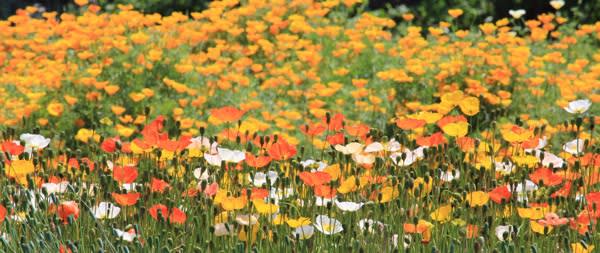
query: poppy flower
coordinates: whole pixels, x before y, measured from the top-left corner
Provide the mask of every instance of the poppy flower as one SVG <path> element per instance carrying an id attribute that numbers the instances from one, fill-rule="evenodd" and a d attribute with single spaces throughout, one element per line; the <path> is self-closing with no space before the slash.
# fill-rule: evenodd
<path id="1" fill-rule="evenodd" d="M 212 109 L 210 111 L 210 115 L 223 122 L 235 122 L 241 119 L 241 118 L 245 113 L 245 111 L 243 111 L 231 106 L 224 106 L 224 107 Z"/>
<path id="2" fill-rule="evenodd" d="M 271 162 L 272 158 L 269 156 L 255 156 L 250 153 L 246 153 L 245 162 L 250 166 L 254 168 L 261 168 L 266 166 Z"/>
<path id="3" fill-rule="evenodd" d="M 141 195 L 142 194 L 135 192 L 131 192 L 133 193 L 126 193 L 122 194 L 118 193 L 113 193 L 111 194 L 113 198 L 119 205 L 124 206 L 131 206 L 136 204 Z"/>
<path id="4" fill-rule="evenodd" d="M 496 203 L 499 204 L 505 202 L 505 203 L 509 201 L 511 197 L 511 193 L 506 185 L 502 185 L 504 186 L 498 186 L 488 193 L 490 199 Z"/>
<path id="5" fill-rule="evenodd" d="M 284 140 L 280 139 L 280 140 L 269 147 L 268 152 L 269 156 L 273 159 L 279 161 L 286 160 L 295 156 L 297 151 L 295 147 Z"/>
<path id="6" fill-rule="evenodd" d="M 314 124 L 307 124 L 300 127 L 300 131 L 306 135 L 307 135 L 312 138 L 313 137 L 319 135 L 324 132 L 327 128 L 326 124 L 316 123 Z"/>
<path id="7" fill-rule="evenodd" d="M 326 215 L 318 215 L 315 220 L 314 227 L 321 232 L 326 235 L 331 235 L 339 233 L 343 231 L 343 227 L 341 222 Z"/>
<path id="8" fill-rule="evenodd" d="M 68 224 L 69 222 L 68 217 L 73 217 L 74 220 L 77 220 L 79 216 L 80 212 L 77 202 L 73 201 L 65 201 L 60 204 L 57 208 L 57 213 L 59 217 L 63 222 L 64 224 Z"/>
<path id="9" fill-rule="evenodd" d="M 120 183 L 124 184 L 126 183 L 127 184 L 131 183 L 135 181 L 138 175 L 138 171 L 136 167 L 132 166 L 115 166 L 113 169 L 113 179 Z"/>
<path id="10" fill-rule="evenodd" d="M 152 122 L 145 126 L 141 133 L 144 138 L 144 141 L 150 145 L 155 146 L 156 146 L 162 141 L 168 140 L 168 133 L 162 133 L 162 131 L 164 124 L 165 119 L 164 116 L 160 115 L 161 116 L 156 117 Z"/>
<path id="11" fill-rule="evenodd" d="M 331 131 L 337 132 L 343 129 L 343 123 L 345 118 L 343 114 L 339 113 L 337 113 L 331 117 L 328 125 L 327 124 L 327 128 Z M 327 117 L 323 117 L 323 121 L 326 125 L 327 123 Z"/>
<path id="12" fill-rule="evenodd" d="M 25 149 L 25 147 L 20 145 L 21 144 L 16 143 L 13 141 L 6 141 L 2 143 L 1 147 L 3 152 L 8 152 L 10 155 L 17 156 L 23 153 Z"/>
<path id="13" fill-rule="evenodd" d="M 416 142 L 417 142 L 418 145 L 426 147 L 435 147 L 439 145 L 447 143 L 447 141 L 443 134 L 440 131 L 429 136 L 423 137 L 418 138 Z"/>
<path id="14" fill-rule="evenodd" d="M 151 180 L 150 187 L 151 192 L 155 192 L 164 193 L 167 189 L 171 187 L 167 182 L 161 179 L 158 179 L 153 177 Z"/>
<path id="15" fill-rule="evenodd" d="M 410 130 L 423 127 L 427 123 L 425 120 L 409 118 L 404 118 L 406 119 L 400 119 L 396 120 L 396 125 L 400 128 L 404 130 Z"/>
<path id="16" fill-rule="evenodd" d="M 327 136 L 327 142 L 331 145 L 337 145 L 344 144 L 345 140 L 345 137 L 343 133 L 338 133 L 333 135 Z"/>
<path id="17" fill-rule="evenodd" d="M 307 172 L 305 171 L 298 174 L 298 175 L 303 182 L 307 185 L 312 187 L 325 184 L 331 181 L 331 175 L 325 172 L 318 172 L 320 171 L 314 172 Z"/>
<path id="18" fill-rule="evenodd" d="M 535 183 L 539 185 L 539 184 L 543 183 L 545 185 L 550 186 L 554 186 L 558 185 L 562 183 L 562 177 L 554 173 L 551 169 L 542 167 L 543 168 L 539 168 L 535 171 L 529 175 L 530 179 Z"/>

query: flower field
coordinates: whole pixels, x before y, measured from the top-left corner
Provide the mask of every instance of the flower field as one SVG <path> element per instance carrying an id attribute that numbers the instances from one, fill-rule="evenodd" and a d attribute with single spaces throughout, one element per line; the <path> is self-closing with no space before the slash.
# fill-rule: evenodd
<path id="1" fill-rule="evenodd" d="M 524 10 L 511 10 L 505 18 L 467 27 L 455 26 L 464 11 L 453 8 L 434 25 L 424 27 L 412 25 L 418 17 L 408 12 L 394 18 L 383 12 L 366 11 L 362 0 L 292 1 L 235 0 L 213 1 L 205 11 L 166 16 L 140 12 L 125 4 L 110 13 L 85 0 L 76 0 L 77 12 L 57 14 L 29 7 L 0 22 L 0 183 L 0 249 L 4 252 L 507 252 L 594 252 L 600 245 L 600 147 L 598 137 L 600 90 L 600 23 L 582 24 L 567 19 L 560 0 L 548 2 L 555 9 L 532 20 L 523 19 Z"/>

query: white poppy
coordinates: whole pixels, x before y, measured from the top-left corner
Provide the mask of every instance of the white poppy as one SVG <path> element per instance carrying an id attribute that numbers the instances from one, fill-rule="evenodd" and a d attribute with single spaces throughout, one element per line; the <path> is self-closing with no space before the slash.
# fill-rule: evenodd
<path id="1" fill-rule="evenodd" d="M 451 170 L 447 171 L 442 171 L 440 177 L 441 180 L 445 182 L 450 182 L 452 181 L 460 178 L 460 171 L 458 170 Z"/>
<path id="2" fill-rule="evenodd" d="M 552 0 L 551 2 L 550 0 L 550 5 L 555 9 L 557 10 L 563 7 L 565 3 L 565 1 L 561 0 Z"/>
<path id="3" fill-rule="evenodd" d="M 580 114 L 585 112 L 589 109 L 592 104 L 588 99 L 580 99 L 582 100 L 577 100 L 570 102 L 569 103 L 564 109 L 568 112 L 572 114 Z"/>
<path id="4" fill-rule="evenodd" d="M 213 154 L 217 153 L 218 151 L 217 152 L 218 143 L 216 142 L 211 143 L 209 138 L 201 136 L 200 136 L 190 139 L 191 143 L 186 147 L 189 149 L 196 149 L 204 151 L 208 151 L 208 153 Z"/>
<path id="5" fill-rule="evenodd" d="M 365 231 L 366 229 L 369 233 L 382 232 L 383 232 L 385 225 L 384 223 L 370 219 L 361 219 L 358 223 L 358 225 L 361 231 Z"/>
<path id="6" fill-rule="evenodd" d="M 63 193 L 68 189 L 69 183 L 68 181 L 62 181 L 64 182 L 56 183 L 46 183 L 42 184 L 41 188 L 46 190 L 45 191 L 49 194 L 56 193 L 61 194 L 59 193 Z"/>
<path id="7" fill-rule="evenodd" d="M 318 215 L 316 218 L 314 225 L 315 228 L 324 234 L 329 235 L 331 235 L 339 233 L 343 231 L 343 227 L 341 222 L 326 215 Z"/>
<path id="8" fill-rule="evenodd" d="M 203 168 L 196 168 L 193 172 L 194 177 L 199 180 L 202 181 L 209 181 L 207 180 L 211 177 L 210 176 L 208 172 L 208 169 L 204 170 L 201 169 Z"/>
<path id="9" fill-rule="evenodd" d="M 364 203 L 359 203 L 347 201 L 343 202 L 338 202 L 340 201 L 335 200 L 335 204 L 340 210 L 349 212 L 353 212 L 357 211 L 363 207 Z"/>
<path id="10" fill-rule="evenodd" d="M 515 19 L 519 19 L 520 18 L 524 15 L 525 15 L 526 11 L 523 9 L 520 9 L 516 10 L 509 10 L 509 14 Z"/>
<path id="11" fill-rule="evenodd" d="M 132 183 L 121 184 L 120 188 L 128 192 L 133 191 L 135 191 L 138 185 L 141 185 L 139 184 L 134 182 Z"/>
<path id="12" fill-rule="evenodd" d="M 305 240 L 311 238 L 314 233 L 314 227 L 310 225 L 302 225 L 304 226 L 297 227 L 292 233 L 293 237 L 301 240 Z"/>
<path id="13" fill-rule="evenodd" d="M 223 160 L 224 161 L 234 163 L 238 163 L 244 160 L 245 160 L 245 154 L 243 151 L 226 149 L 227 148 L 217 148 L 218 152 L 216 154 L 212 154 L 206 153 L 204 155 L 205 160 L 211 165 L 216 166 L 220 166 Z"/>
<path id="14" fill-rule="evenodd" d="M 335 149 L 340 152 L 346 155 L 351 154 L 359 153 L 362 152 L 363 148 L 364 145 L 357 142 L 353 142 L 346 145 L 335 145 Z"/>
<path id="15" fill-rule="evenodd" d="M 113 219 L 117 217 L 121 210 L 121 208 L 109 202 L 100 202 L 98 205 L 92 208 L 92 212 L 95 218 L 98 219 Z"/>
<path id="16" fill-rule="evenodd" d="M 125 231 L 118 229 L 114 229 L 118 237 L 125 241 L 131 242 L 138 236 L 135 231 L 136 230 L 130 229 L 129 231 Z"/>
<path id="17" fill-rule="evenodd" d="M 327 198 L 323 198 L 318 196 L 314 197 L 316 198 L 315 205 L 318 206 L 325 206 L 329 203 L 335 200 L 335 198 L 333 199 Z"/>
<path id="18" fill-rule="evenodd" d="M 529 193 L 537 190 L 538 186 L 533 182 L 529 180 L 525 180 L 525 183 L 519 183 L 515 188 L 509 187 L 509 192 L 514 193 L 512 192 L 516 193 L 517 197 L 517 201 L 522 202 L 528 200 L 527 195 Z"/>
<path id="19" fill-rule="evenodd" d="M 404 149 L 404 151 L 402 152 L 396 152 L 391 154 L 390 157 L 391 158 L 393 163 L 402 166 L 409 166 L 415 162 L 419 157 L 419 153 L 417 153 L 408 149 Z M 402 158 L 404 154 L 405 158 L 403 160 Z M 422 155 L 422 149 L 421 151 L 420 149 L 421 153 Z"/>
<path id="20" fill-rule="evenodd" d="M 514 226 L 510 225 L 500 225 L 502 226 L 497 226 L 495 229 L 495 234 L 498 239 L 502 241 L 507 240 L 511 240 L 511 238 L 510 234 L 515 233 L 517 232 Z M 505 239 L 505 234 L 507 234 L 506 238 Z"/>
<path id="21" fill-rule="evenodd" d="M 371 152 L 381 152 L 379 151 L 395 152 L 401 149 L 401 146 L 399 142 L 392 138 L 388 143 L 384 144 L 383 144 L 379 142 L 374 142 L 370 144 L 365 147 L 364 152 L 370 153 Z"/>
<path id="22" fill-rule="evenodd" d="M 357 153 L 352 155 L 352 159 L 358 164 L 373 164 L 375 161 L 375 156 L 371 154 L 363 154 Z"/>
<path id="23" fill-rule="evenodd" d="M 495 171 L 505 175 L 511 174 L 514 170 L 515 168 L 514 164 L 510 161 L 506 161 L 504 162 L 495 162 Z"/>
<path id="24" fill-rule="evenodd" d="M 256 172 L 252 181 L 255 187 L 261 187 L 267 183 L 267 178 L 269 178 L 270 184 L 271 186 L 275 183 L 278 178 L 278 176 L 277 172 L 273 171 L 269 171 L 266 173 L 260 172 Z M 250 175 L 247 176 L 250 178 Z"/>
<path id="25" fill-rule="evenodd" d="M 214 232 L 215 236 L 218 236 L 233 235 L 235 234 L 235 230 L 233 229 L 232 225 L 224 223 L 219 223 L 214 225 Z"/>
<path id="26" fill-rule="evenodd" d="M 258 223 L 258 216 L 254 214 L 253 215 L 245 214 L 238 214 L 237 216 L 236 214 L 236 219 L 235 219 L 238 224 L 246 226 L 254 225 Z"/>
<path id="27" fill-rule="evenodd" d="M 403 243 L 404 249 L 409 249 L 410 245 L 412 241 L 412 237 L 409 235 L 404 235 Z M 399 236 L 398 234 L 394 234 L 392 237 L 392 243 L 394 247 L 394 248 L 398 248 L 398 244 Z"/>
<path id="28" fill-rule="evenodd" d="M 564 151 L 573 155 L 577 155 L 583 152 L 584 148 L 585 141 L 581 139 L 576 139 L 566 143 L 563 145 L 563 149 Z"/>
<path id="29" fill-rule="evenodd" d="M 41 135 L 25 133 L 20 135 L 20 140 L 21 140 L 25 142 L 25 151 L 28 153 L 32 153 L 32 151 L 38 151 L 48 146 L 51 140 Z"/>
<path id="30" fill-rule="evenodd" d="M 553 153 L 536 150 L 536 157 L 541 158 L 542 152 L 543 154 L 543 159 L 541 162 L 543 166 L 550 167 L 551 164 L 553 169 L 554 168 L 562 168 L 564 161 L 563 159 L 553 154 Z"/>
<path id="31" fill-rule="evenodd" d="M 320 171 L 322 171 L 329 165 L 321 161 L 317 161 L 310 159 L 309 160 L 301 161 L 300 163 L 304 168 L 311 167 L 309 168 L 314 168 L 316 169 L 311 169 L 311 172 Z"/>

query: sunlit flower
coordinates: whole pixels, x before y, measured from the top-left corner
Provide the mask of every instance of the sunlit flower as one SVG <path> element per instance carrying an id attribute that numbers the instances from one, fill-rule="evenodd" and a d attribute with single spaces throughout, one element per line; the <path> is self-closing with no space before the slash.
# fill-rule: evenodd
<path id="1" fill-rule="evenodd" d="M 121 210 L 119 207 L 109 202 L 101 202 L 90 210 L 93 212 L 95 218 L 98 219 L 113 219 L 117 217 Z"/>

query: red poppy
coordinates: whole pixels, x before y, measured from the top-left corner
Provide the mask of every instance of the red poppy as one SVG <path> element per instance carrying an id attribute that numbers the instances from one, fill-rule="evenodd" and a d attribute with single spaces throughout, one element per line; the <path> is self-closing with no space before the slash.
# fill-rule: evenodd
<path id="1" fill-rule="evenodd" d="M 507 186 L 504 185 L 502 186 L 497 187 L 490 192 L 488 194 L 490 199 L 495 202 L 495 203 L 500 204 L 504 201 L 504 202 L 508 202 L 511 196 L 511 192 L 509 190 Z"/>
<path id="2" fill-rule="evenodd" d="M 153 219 L 158 220 L 158 216 L 159 212 L 163 218 L 167 218 L 169 215 L 167 206 L 162 204 L 156 204 L 152 206 L 148 211 Z"/>
<path id="3" fill-rule="evenodd" d="M 418 145 L 423 146 L 430 147 L 434 147 L 442 144 L 447 143 L 447 141 L 443 134 L 440 131 L 429 136 L 423 137 L 418 138 L 416 142 L 417 142 Z"/>
<path id="4" fill-rule="evenodd" d="M 245 160 L 246 164 L 254 168 L 261 168 L 266 166 L 271 162 L 272 158 L 269 156 L 255 156 L 250 153 L 246 153 Z"/>
<path id="5" fill-rule="evenodd" d="M 12 155 L 15 156 L 17 156 L 23 153 L 24 151 L 24 146 L 22 146 L 12 141 L 6 141 L 1 144 L 2 151 L 7 152 Z"/>
<path id="6" fill-rule="evenodd" d="M 65 201 L 59 205 L 57 209 L 57 213 L 60 218 L 63 222 L 64 224 L 68 224 L 69 220 L 68 221 L 68 217 L 72 216 L 74 220 L 77 220 L 79 216 L 80 210 L 76 201 Z"/>
<path id="7" fill-rule="evenodd" d="M 180 224 L 184 224 L 186 220 L 187 216 L 186 215 L 183 211 L 176 207 L 173 207 L 169 216 L 169 220 L 171 223 Z"/>
<path id="8" fill-rule="evenodd" d="M 163 193 L 171 186 L 166 181 L 152 177 L 150 186 L 151 192 L 156 192 Z"/>
<path id="9" fill-rule="evenodd" d="M 68 167 L 79 169 L 80 169 L 80 165 L 77 159 L 75 158 L 70 158 L 67 163 Z M 83 162 L 87 165 L 91 172 L 92 171 L 93 171 L 95 167 L 94 163 L 87 158 L 85 157 L 80 160 Z"/>
<path id="10" fill-rule="evenodd" d="M 5 219 L 8 212 L 6 208 L 2 205 L 0 205 L 0 224 L 2 224 Z"/>
<path id="11" fill-rule="evenodd" d="M 284 140 L 282 139 L 281 139 L 277 141 L 279 142 L 273 144 L 269 147 L 268 152 L 269 155 L 272 159 L 281 161 L 282 160 L 286 160 L 296 155 L 297 151 L 295 147 Z"/>
<path id="12" fill-rule="evenodd" d="M 113 179 L 120 183 L 131 183 L 135 181 L 138 175 L 138 171 L 136 167 L 132 166 L 115 166 L 113 169 Z"/>
<path id="13" fill-rule="evenodd" d="M 329 131 L 340 131 L 343 127 L 344 118 L 345 118 L 343 114 L 339 113 L 338 113 L 331 117 L 328 127 Z M 326 122 L 327 117 L 323 117 L 323 122 L 327 124 L 327 120 Z"/>
<path id="14" fill-rule="evenodd" d="M 551 169 L 542 167 L 538 169 L 529 175 L 531 180 L 535 183 L 538 184 L 542 183 L 547 186 L 554 186 L 558 185 L 563 182 L 562 181 L 562 177 L 561 176 L 554 173 Z"/>
<path id="15" fill-rule="evenodd" d="M 212 109 L 210 111 L 211 116 L 212 116 L 223 122 L 235 122 L 239 120 L 245 113 L 245 111 L 243 111 L 231 106 L 226 106 L 224 107 Z"/>
<path id="16" fill-rule="evenodd" d="M 345 141 L 345 137 L 343 133 L 339 133 L 327 137 L 327 142 L 331 145 L 335 145 L 333 146 L 340 144 L 338 145 L 343 145 Z"/>
<path id="17" fill-rule="evenodd" d="M 141 195 L 140 193 L 135 192 L 133 193 L 123 193 L 125 194 L 113 193 L 111 194 L 116 203 L 122 206 L 131 206 L 136 204 Z"/>
<path id="18" fill-rule="evenodd" d="M 106 152 L 108 153 L 112 153 L 116 151 L 117 142 L 120 140 L 117 138 L 107 138 L 109 139 L 105 139 L 101 144 L 101 149 Z"/>
<path id="19" fill-rule="evenodd" d="M 568 181 L 563 185 L 564 186 L 553 193 L 551 195 L 552 198 L 561 197 L 568 197 L 568 196 L 570 193 L 572 185 L 572 182 Z"/>
<path id="20" fill-rule="evenodd" d="M 317 124 L 310 124 L 304 125 L 300 127 L 300 131 L 305 134 L 311 137 L 313 137 L 317 135 L 319 135 L 324 132 L 327 128 L 324 124 L 320 123 L 315 123 Z"/>
<path id="21" fill-rule="evenodd" d="M 418 119 L 415 119 L 408 118 L 404 119 L 399 119 L 396 121 L 396 125 L 400 128 L 404 130 L 410 130 L 423 127 L 426 123 L 426 121 Z"/>
<path id="22" fill-rule="evenodd" d="M 205 195 L 211 197 L 209 196 L 214 196 L 217 192 L 219 188 L 218 183 L 214 182 L 216 183 L 213 183 L 204 189 L 204 193 Z"/>

